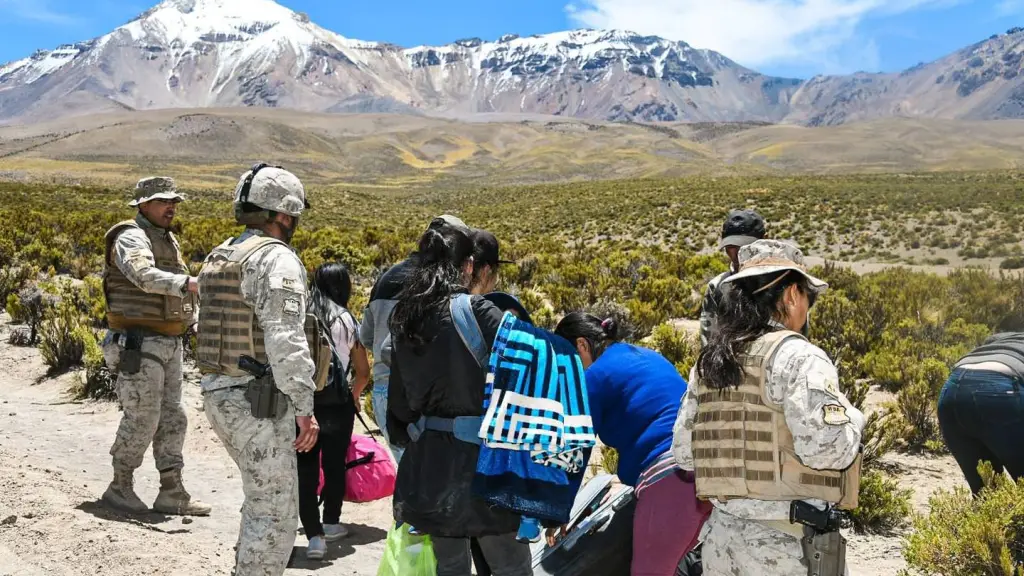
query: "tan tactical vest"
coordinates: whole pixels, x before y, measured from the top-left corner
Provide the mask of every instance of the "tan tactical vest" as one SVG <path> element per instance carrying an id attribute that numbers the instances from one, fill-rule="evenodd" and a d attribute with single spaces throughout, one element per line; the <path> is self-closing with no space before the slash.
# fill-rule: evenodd
<path id="1" fill-rule="evenodd" d="M 783 409 L 768 399 L 766 388 L 768 365 L 779 346 L 790 337 L 803 338 L 799 333 L 784 330 L 768 333 L 752 343 L 748 351 L 739 358 L 745 375 L 738 389 L 717 390 L 696 381 L 698 408 L 692 436 L 693 453 L 696 472 L 696 489 L 698 497 L 705 499 L 745 498 L 774 501 L 805 499 L 818 499 L 837 504 L 844 509 L 856 508 L 859 485 L 861 456 L 845 471 L 812 469 L 802 464 L 794 451 L 793 437 L 786 424 Z"/>
<path id="2" fill-rule="evenodd" d="M 276 239 L 262 236 L 254 236 L 236 245 L 230 245 L 230 240 L 214 249 L 207 258 L 199 278 L 201 302 L 199 317 L 197 358 L 200 372 L 237 376 L 248 376 L 238 365 L 240 357 L 246 354 L 264 365 L 268 363 L 264 342 L 264 335 L 254 311 L 244 300 L 241 292 L 242 272 L 245 262 L 258 251 L 273 244 L 288 245 Z M 305 331 L 315 368 L 314 381 L 318 392 L 326 385 L 331 358 L 329 335 L 312 313 L 306 313 Z"/>
<path id="3" fill-rule="evenodd" d="M 169 336 L 181 336 L 188 328 L 194 319 L 196 299 L 194 294 L 188 292 L 182 297 L 145 292 L 133 284 L 113 262 L 113 252 L 117 235 L 129 228 L 143 229 L 150 241 L 156 266 L 160 270 L 176 274 L 189 274 L 189 270 L 181 258 L 178 243 L 170 232 L 154 227 L 143 227 L 130 219 L 113 226 L 105 235 L 105 265 L 103 273 L 104 296 L 106 300 L 108 325 L 111 329 L 122 330 L 133 328 L 144 328 Z"/>

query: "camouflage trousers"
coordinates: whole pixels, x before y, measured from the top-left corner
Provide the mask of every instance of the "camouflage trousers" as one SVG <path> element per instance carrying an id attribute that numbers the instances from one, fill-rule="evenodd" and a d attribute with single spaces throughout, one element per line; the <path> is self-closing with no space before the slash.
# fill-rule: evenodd
<path id="1" fill-rule="evenodd" d="M 133 471 L 141 466 L 146 451 L 151 443 L 156 467 L 160 472 L 184 467 L 182 453 L 187 427 L 187 418 L 182 402 L 182 342 L 180 338 L 160 336 L 148 337 L 143 340 L 141 368 L 136 374 L 126 374 L 116 371 L 124 344 L 124 335 L 114 342 L 117 332 L 110 330 L 103 342 L 104 359 L 111 372 L 116 374 L 116 391 L 123 413 L 110 453 L 114 470 Z"/>
<path id="2" fill-rule="evenodd" d="M 280 419 L 258 419 L 251 416 L 249 403 L 244 396 L 244 388 L 235 387 L 204 393 L 204 409 L 212 427 L 239 468 L 243 486 L 244 500 L 241 511 L 241 523 L 236 555 L 235 576 L 281 576 L 286 569 L 296 537 L 298 522 L 298 482 L 295 444 L 296 424 L 292 408 Z"/>
<path id="3" fill-rule="evenodd" d="M 716 507 L 712 512 L 705 526 L 702 559 L 704 573 L 710 575 L 749 576 L 807 576 L 808 568 L 802 561 L 804 555 L 800 542 L 796 537 L 756 521 L 742 519 L 724 512 Z"/>

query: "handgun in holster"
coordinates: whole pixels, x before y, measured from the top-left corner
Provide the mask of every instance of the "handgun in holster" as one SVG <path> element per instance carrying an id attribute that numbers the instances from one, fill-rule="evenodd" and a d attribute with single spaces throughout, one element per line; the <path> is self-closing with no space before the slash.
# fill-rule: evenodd
<path id="1" fill-rule="evenodd" d="M 119 355 L 118 368 L 119 373 L 130 375 L 136 374 L 141 370 L 142 350 L 144 335 L 143 330 L 133 328 L 127 330 L 124 336 L 124 346 Z"/>
<path id="2" fill-rule="evenodd" d="M 790 513 L 790 522 L 804 525 L 804 534 L 800 541 L 804 556 L 804 560 L 808 567 L 808 576 L 843 576 L 845 572 L 845 563 L 846 542 L 840 531 L 843 517 L 839 511 L 830 505 L 823 510 L 803 501 L 792 501 Z"/>
<path id="3" fill-rule="evenodd" d="M 284 416 L 288 407 L 288 398 L 276 388 L 269 364 L 261 364 L 252 357 L 243 355 L 239 360 L 238 367 L 255 378 L 248 385 L 245 395 L 250 404 L 250 410 L 253 417 L 261 419 L 278 419 Z"/>

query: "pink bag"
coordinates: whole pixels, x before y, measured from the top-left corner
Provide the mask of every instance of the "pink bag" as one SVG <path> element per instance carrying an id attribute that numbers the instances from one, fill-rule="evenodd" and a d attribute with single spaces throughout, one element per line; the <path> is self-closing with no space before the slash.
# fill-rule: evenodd
<path id="1" fill-rule="evenodd" d="M 353 433 L 347 454 L 346 491 L 344 500 L 348 502 L 368 502 L 390 497 L 394 492 L 397 474 L 396 466 L 387 448 L 371 437 Z M 322 469 L 321 470 L 321 487 L 323 482 Z"/>

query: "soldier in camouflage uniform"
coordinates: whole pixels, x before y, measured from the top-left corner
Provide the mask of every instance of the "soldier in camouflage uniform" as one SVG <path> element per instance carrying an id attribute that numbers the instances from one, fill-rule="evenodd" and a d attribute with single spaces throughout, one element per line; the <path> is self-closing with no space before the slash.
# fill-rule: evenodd
<path id="1" fill-rule="evenodd" d="M 298 496 L 296 450 L 307 452 L 314 446 L 319 428 L 313 415 L 315 366 L 304 328 L 307 306 L 306 271 L 289 243 L 306 203 L 303 186 L 293 174 L 279 168 L 258 165 L 243 176 L 235 193 L 235 218 L 247 228 L 241 236 L 226 241 L 210 253 L 198 280 L 202 295 L 197 348 L 205 410 L 212 427 L 240 469 L 245 497 L 236 555 L 235 576 L 280 576 L 286 568 L 295 541 L 298 518 Z M 284 409 L 275 417 L 257 418 L 245 394 L 254 377 L 237 368 L 240 355 L 248 355 L 271 367 L 278 401 Z"/>
<path id="2" fill-rule="evenodd" d="M 146 512 L 150 508 L 138 498 L 133 488 L 133 471 L 140 466 L 150 442 L 161 480 L 160 492 L 153 507 L 156 511 L 169 514 L 205 515 L 210 513 L 210 507 L 191 498 L 182 483 L 183 447 L 188 422 L 182 404 L 182 334 L 194 323 L 197 285 L 181 258 L 178 242 L 170 231 L 177 204 L 182 200 L 171 178 L 156 177 L 139 180 L 130 206 L 139 208 L 137 217 L 113 226 L 106 235 L 105 264 L 103 278 L 109 330 L 102 346 L 108 367 L 117 375 L 116 387 L 123 414 L 111 452 L 115 478 L 101 498 L 109 505 L 129 512 Z M 133 353 L 142 359 L 135 365 L 122 362 L 129 341 L 129 334 L 141 338 L 141 346 Z"/>
<path id="3" fill-rule="evenodd" d="M 823 510 L 828 503 L 845 510 L 856 506 L 860 471 L 860 447 L 864 417 L 839 390 L 837 370 L 826 354 L 799 333 L 816 298 L 828 285 L 807 273 L 802 254 L 794 245 L 762 239 L 740 249 L 738 270 L 724 281 L 732 286 L 724 295 L 716 330 L 701 351 L 676 421 L 673 443 L 674 458 L 685 470 L 695 470 L 698 497 L 712 501 L 715 507 L 702 532 L 704 573 L 733 575 L 808 575 L 801 541 L 807 534 L 803 526 L 789 522 L 792 501 L 801 500 Z"/>
<path id="4" fill-rule="evenodd" d="M 712 279 L 708 284 L 702 304 L 700 314 L 699 334 L 702 345 L 706 345 L 713 326 L 718 305 L 721 299 L 720 290 L 723 280 L 739 270 L 738 253 L 740 248 L 759 239 L 763 239 L 765 235 L 765 224 L 763 218 L 756 212 L 752 210 L 733 210 L 728 215 L 722 231 L 722 238 L 719 244 L 719 249 L 725 251 L 730 260 L 730 269 Z"/>

